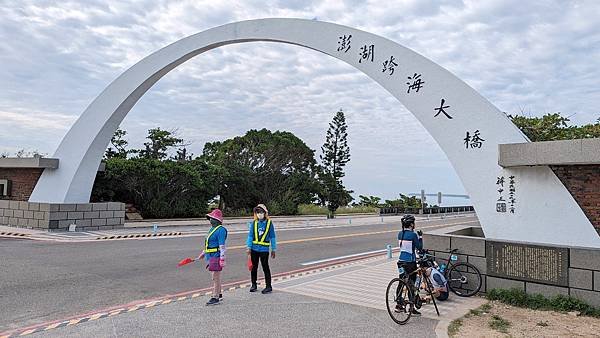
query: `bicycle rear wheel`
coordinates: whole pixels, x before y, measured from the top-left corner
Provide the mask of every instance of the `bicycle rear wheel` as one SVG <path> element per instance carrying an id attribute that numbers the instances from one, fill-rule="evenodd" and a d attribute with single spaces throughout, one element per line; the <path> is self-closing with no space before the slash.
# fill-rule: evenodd
<path id="1" fill-rule="evenodd" d="M 452 265 L 447 272 L 447 276 L 446 276 L 450 290 L 460 297 L 469 297 L 475 295 L 480 289 L 482 285 L 482 278 L 478 269 L 470 263 L 463 262 Z"/>
<path id="2" fill-rule="evenodd" d="M 407 323 L 411 316 L 414 306 L 412 299 L 414 298 L 412 289 L 400 278 L 394 278 L 388 284 L 386 292 L 386 305 L 388 313 L 394 322 L 401 325 Z"/>

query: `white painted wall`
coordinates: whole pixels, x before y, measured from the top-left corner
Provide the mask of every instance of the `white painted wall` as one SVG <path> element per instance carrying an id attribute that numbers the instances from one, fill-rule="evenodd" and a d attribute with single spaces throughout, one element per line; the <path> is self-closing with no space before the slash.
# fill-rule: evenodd
<path id="1" fill-rule="evenodd" d="M 440 66 L 413 51 L 385 38 L 344 26 L 311 20 L 289 19 L 261 19 L 234 23 L 214 28 L 180 40 L 146 57 L 117 78 L 90 104 L 63 139 L 54 156 L 60 159 L 60 167 L 56 170 L 44 172 L 31 197 L 31 202 L 88 202 L 97 168 L 112 135 L 131 108 L 152 85 L 171 70 L 194 56 L 223 45 L 253 41 L 270 41 L 288 43 L 310 48 L 339 59 L 362 71 L 385 88 L 412 112 L 438 143 L 456 170 L 470 196 L 483 227 L 486 237 L 491 238 L 569 245 L 600 247 L 600 238 L 587 218 L 566 189 L 548 167 L 504 169 L 498 165 L 498 144 L 528 141 L 504 114 L 465 83 Z M 499 196 L 496 183 L 500 175 L 506 176 L 504 198 L 508 200 L 508 176 L 515 175 L 515 212 L 496 213 L 496 204 Z M 477 129 L 484 140 L 482 147 L 465 149 L 464 140 L 467 131 L 472 135 Z M 424 84 L 420 90 L 407 93 L 409 77 L 419 73 Z M 374 45 L 373 61 L 361 59 L 359 52 L 363 45 Z M 346 52 L 337 50 L 339 37 L 352 35 L 350 49 Z M 393 55 L 397 65 L 393 74 L 382 72 L 383 63 Z M 445 110 L 454 118 L 448 119 L 443 114 L 433 117 L 443 98 L 449 107 Z"/>

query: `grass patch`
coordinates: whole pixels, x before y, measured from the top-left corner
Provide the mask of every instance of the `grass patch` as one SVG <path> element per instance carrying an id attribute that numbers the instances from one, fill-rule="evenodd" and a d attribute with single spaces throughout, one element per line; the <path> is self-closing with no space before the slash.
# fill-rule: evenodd
<path id="1" fill-rule="evenodd" d="M 497 315 L 493 315 L 489 323 L 490 328 L 503 333 L 508 333 L 508 328 L 512 325 L 508 321 Z"/>
<path id="2" fill-rule="evenodd" d="M 490 312 L 491 308 L 492 310 L 492 305 L 489 303 L 487 303 L 483 305 L 479 308 L 482 312 Z"/>
<path id="3" fill-rule="evenodd" d="M 481 307 L 474 309 L 472 309 L 463 317 L 468 318 L 472 316 L 480 316 L 490 311 L 492 307 L 491 304 L 487 303 L 480 306 Z"/>
<path id="4" fill-rule="evenodd" d="M 548 325 L 549 324 L 545 321 L 541 321 L 535 324 L 538 326 L 543 327 L 547 327 Z"/>
<path id="5" fill-rule="evenodd" d="M 487 297 L 490 300 L 497 300 L 510 305 L 537 310 L 548 310 L 562 312 L 578 312 L 582 315 L 600 318 L 600 309 L 594 307 L 578 299 L 561 295 L 556 296 L 552 298 L 547 298 L 539 294 L 530 295 L 519 289 L 512 289 L 508 290 L 504 289 L 493 289 L 488 292 Z"/>
<path id="6" fill-rule="evenodd" d="M 479 316 L 484 312 L 479 309 L 471 309 L 469 312 L 470 315 L 477 316 Z"/>
<path id="7" fill-rule="evenodd" d="M 453 337 L 457 335 L 461 326 L 462 326 L 462 319 L 456 319 L 451 322 L 448 327 L 448 335 L 449 337 Z"/>
<path id="8" fill-rule="evenodd" d="M 328 215 L 328 209 L 322 206 L 311 204 L 302 204 L 298 206 L 298 215 Z M 336 215 L 345 214 L 368 213 L 378 213 L 380 209 L 373 207 L 357 206 L 355 207 L 341 207 L 336 210 Z"/>

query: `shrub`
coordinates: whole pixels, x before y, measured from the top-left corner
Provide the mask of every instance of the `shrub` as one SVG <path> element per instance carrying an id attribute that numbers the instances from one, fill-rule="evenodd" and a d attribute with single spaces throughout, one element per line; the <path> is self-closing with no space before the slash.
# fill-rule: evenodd
<path id="1" fill-rule="evenodd" d="M 575 311 L 579 312 L 583 315 L 596 317 L 600 317 L 600 309 L 594 307 L 578 299 L 561 295 L 556 296 L 549 299 L 539 294 L 530 295 L 519 289 L 492 289 L 487 293 L 487 298 L 491 300 L 497 300 L 507 304 L 519 307 L 541 310 L 550 310 L 564 312 Z"/>

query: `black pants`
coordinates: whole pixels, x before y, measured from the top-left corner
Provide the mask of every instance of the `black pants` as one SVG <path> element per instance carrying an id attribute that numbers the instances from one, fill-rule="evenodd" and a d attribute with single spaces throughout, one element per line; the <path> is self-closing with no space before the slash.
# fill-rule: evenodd
<path id="1" fill-rule="evenodd" d="M 416 281 L 417 274 L 412 274 L 413 272 L 417 270 L 417 266 L 416 262 L 404 262 L 398 261 L 397 264 L 398 267 L 404 267 L 406 274 L 409 274 L 409 280 L 413 282 L 413 286 Z"/>
<path id="2" fill-rule="evenodd" d="M 251 253 L 252 268 L 251 273 L 251 281 L 254 286 L 257 282 L 258 267 L 259 259 L 261 263 L 265 278 L 266 287 L 271 287 L 271 276 L 270 269 L 268 263 L 269 256 L 269 252 L 260 252 L 252 250 Z"/>

